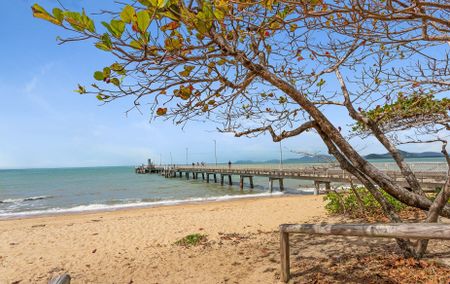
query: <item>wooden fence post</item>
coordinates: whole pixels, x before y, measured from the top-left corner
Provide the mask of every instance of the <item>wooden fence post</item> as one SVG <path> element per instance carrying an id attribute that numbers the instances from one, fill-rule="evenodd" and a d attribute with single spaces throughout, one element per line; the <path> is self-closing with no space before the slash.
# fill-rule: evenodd
<path id="1" fill-rule="evenodd" d="M 284 282 L 288 282 L 290 278 L 290 259 L 289 238 L 289 234 L 283 231 L 283 227 L 281 225 L 280 228 L 280 244 L 281 266 L 281 280 Z"/>

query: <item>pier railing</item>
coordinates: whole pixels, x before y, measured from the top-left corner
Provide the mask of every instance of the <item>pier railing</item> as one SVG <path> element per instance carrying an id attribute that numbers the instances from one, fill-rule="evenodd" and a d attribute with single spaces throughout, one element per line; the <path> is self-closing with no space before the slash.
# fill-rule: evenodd
<path id="1" fill-rule="evenodd" d="M 357 181 L 357 179 L 350 173 L 339 168 L 314 167 L 292 168 L 285 168 L 281 169 L 264 167 L 226 167 L 192 166 L 190 167 L 176 167 L 171 170 L 178 171 L 203 172 L 222 173 L 240 175 L 247 175 L 290 178 L 297 179 L 309 179 L 330 182 L 342 182 Z M 431 186 L 440 185 L 444 184 L 447 177 L 446 171 L 416 171 L 415 173 L 417 178 L 420 183 Z M 400 183 L 406 183 L 404 176 L 398 171 L 387 170 L 382 171 Z"/>
<path id="2" fill-rule="evenodd" d="M 322 169 L 340 169 L 340 166 L 336 163 L 295 163 L 281 164 L 277 163 L 257 164 L 232 164 L 231 167 L 227 164 L 221 164 L 214 165 L 216 164 L 193 165 L 171 165 L 167 164 L 156 166 L 158 168 L 172 167 L 179 168 L 192 168 L 197 169 L 205 168 L 226 169 L 230 168 L 234 169 L 267 169 L 280 170 L 303 169 L 307 168 Z M 413 171 L 422 172 L 446 172 L 448 168 L 447 162 L 411 162 L 409 165 Z M 384 171 L 399 171 L 398 166 L 393 162 L 372 162 L 372 165 Z"/>

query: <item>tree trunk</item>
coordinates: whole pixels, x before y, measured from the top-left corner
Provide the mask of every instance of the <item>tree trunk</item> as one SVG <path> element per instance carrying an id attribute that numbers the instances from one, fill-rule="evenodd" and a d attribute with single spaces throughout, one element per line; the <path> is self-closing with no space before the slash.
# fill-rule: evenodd
<path id="1" fill-rule="evenodd" d="M 232 46 L 219 34 L 212 30 L 210 32 L 211 39 L 222 48 L 223 52 L 233 57 L 245 67 L 283 92 L 296 102 L 309 114 L 316 124 L 316 128 L 328 148 L 330 153 L 337 159 L 342 168 L 355 175 L 364 185 L 380 204 L 387 215 L 393 222 L 401 222 L 392 205 L 386 201 L 384 197 L 378 189 L 381 188 L 400 201 L 410 206 L 426 210 L 430 209 L 433 204 L 427 197 L 423 195 L 414 175 L 407 165 L 397 153 L 395 148 L 391 148 L 388 140 L 384 140 L 382 136 L 376 137 L 385 142 L 393 155 L 406 178 L 415 192 L 411 192 L 406 189 L 401 187 L 390 177 L 365 160 L 349 143 L 323 113 L 304 95 L 300 92 L 292 85 L 271 72 L 263 66 L 254 62 L 247 58 L 246 54 L 236 49 Z M 409 240 L 398 239 L 397 243 L 406 256 L 417 256 L 416 251 Z M 436 211 L 438 215 L 450 217 L 450 206 L 444 204 Z"/>

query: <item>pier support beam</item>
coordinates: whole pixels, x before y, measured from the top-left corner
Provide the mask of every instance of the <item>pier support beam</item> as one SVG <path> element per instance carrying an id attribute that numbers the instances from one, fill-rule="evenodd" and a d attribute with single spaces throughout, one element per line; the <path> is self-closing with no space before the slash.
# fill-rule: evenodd
<path id="1" fill-rule="evenodd" d="M 274 180 L 278 180 L 279 184 L 279 188 L 280 192 L 283 192 L 284 190 L 284 185 L 283 178 L 279 177 L 269 177 L 269 190 L 272 194 L 273 190 L 273 182 Z"/>
<path id="2" fill-rule="evenodd" d="M 325 184 L 326 192 L 328 193 L 331 189 L 331 183 L 330 182 L 326 182 Z"/>
<path id="3" fill-rule="evenodd" d="M 216 184 L 217 182 L 217 177 L 216 173 L 208 172 L 206 172 L 206 182 L 209 183 L 210 181 L 210 175 L 213 175 L 214 181 Z"/>
<path id="4" fill-rule="evenodd" d="M 249 180 L 250 188 L 253 189 L 254 187 L 253 180 L 253 176 L 245 175 L 241 175 L 240 178 L 240 189 L 242 192 L 244 185 L 244 178 L 249 178 Z"/>
<path id="5" fill-rule="evenodd" d="M 189 176 L 190 174 L 187 170 L 185 173 L 186 179 L 189 179 Z"/>
<path id="6" fill-rule="evenodd" d="M 318 195 L 320 190 L 320 182 L 316 181 L 314 183 L 315 188 L 314 186 L 314 195 Z"/>
<path id="7" fill-rule="evenodd" d="M 230 174 L 221 174 L 221 185 L 224 185 L 224 177 L 227 176 L 228 178 L 228 183 L 231 187 L 232 183 L 232 175 Z"/>

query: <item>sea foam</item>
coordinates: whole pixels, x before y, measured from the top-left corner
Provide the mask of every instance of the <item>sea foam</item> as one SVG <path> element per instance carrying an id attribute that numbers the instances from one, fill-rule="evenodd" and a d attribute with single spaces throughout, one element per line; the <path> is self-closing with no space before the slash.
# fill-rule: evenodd
<path id="1" fill-rule="evenodd" d="M 121 209 L 132 208 L 154 207 L 184 204 L 205 202 L 224 201 L 236 199 L 255 198 L 277 196 L 283 195 L 283 192 L 275 192 L 273 193 L 245 194 L 243 195 L 230 195 L 210 197 L 170 200 L 166 200 L 147 202 L 143 202 L 143 201 L 119 204 L 105 204 L 101 203 L 97 204 L 81 205 L 68 208 L 53 208 L 42 210 L 36 210 L 17 212 L 0 213 L 0 219 L 5 219 L 23 217 L 43 215 L 50 215 L 70 213 L 92 212 L 103 211 L 112 211 Z"/>
<path id="2" fill-rule="evenodd" d="M 33 201 L 45 199 L 52 198 L 52 196 L 34 196 L 30 197 L 9 199 L 0 200 L 0 203 L 19 203 L 29 201 Z"/>

